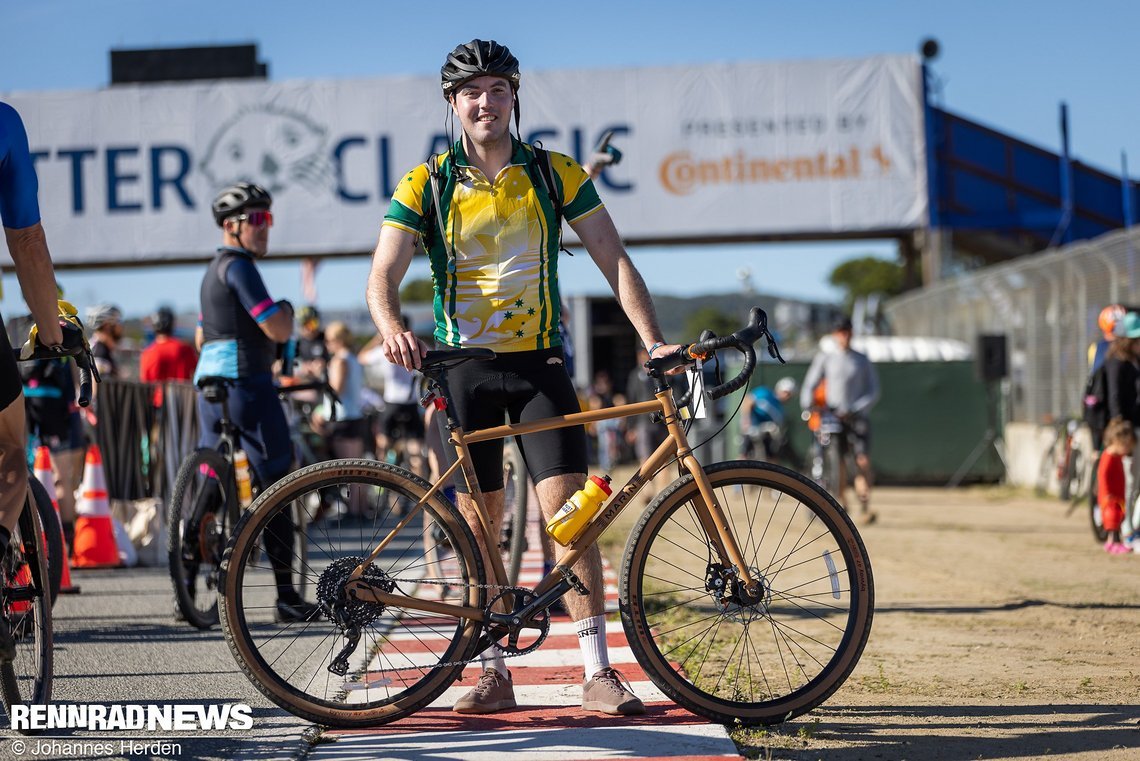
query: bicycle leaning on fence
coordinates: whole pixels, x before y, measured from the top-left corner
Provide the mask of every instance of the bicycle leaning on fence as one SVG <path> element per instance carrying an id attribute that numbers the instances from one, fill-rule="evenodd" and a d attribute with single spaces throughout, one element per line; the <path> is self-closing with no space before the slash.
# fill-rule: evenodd
<path id="1" fill-rule="evenodd" d="M 50 498 L 31 473 L 25 501 L 10 543 L 0 558 L 0 615 L 14 642 L 13 659 L 0 661 L 0 699 L 10 719 L 15 705 L 43 705 L 50 702 L 53 676 L 53 635 L 51 609 L 58 590 L 63 559 L 61 534 Z M 20 349 L 13 350 L 18 362 L 71 356 L 79 367 L 80 387 L 77 399 L 80 406 L 87 407 L 91 398 L 92 382 L 99 380 L 90 349 L 80 328 L 71 323 L 63 326 L 64 342 L 61 352 L 32 342 L 35 349 L 23 357 Z M 43 522 L 42 515 L 49 515 L 50 523 Z"/>
<path id="2" fill-rule="evenodd" d="M 385 464 L 359 460 L 330 461 L 297 471 L 268 488 L 242 518 L 222 560 L 220 597 L 225 636 L 241 668 L 264 695 L 293 714 L 332 727 L 380 725 L 412 714 L 438 697 L 482 651 L 494 644 L 507 658 L 528 654 L 540 646 L 550 631 L 549 607 L 566 592 L 587 592 L 571 568 L 584 549 L 592 545 L 659 469 L 678 461 L 683 472 L 641 515 L 628 539 L 620 574 L 620 614 L 633 654 L 653 682 L 676 703 L 713 721 L 751 725 L 778 723 L 809 711 L 829 697 L 854 670 L 871 630 L 874 592 L 870 561 L 854 524 L 837 502 L 817 485 L 788 469 L 760 462 L 734 460 L 703 467 L 694 455 L 665 374 L 729 347 L 744 354 L 744 366 L 736 377 L 707 391 L 715 399 L 743 387 L 755 366 L 753 343 L 765 337 L 770 355 L 780 358 L 761 309 L 753 309 L 749 326 L 731 335 L 698 342 L 646 363 L 656 385 L 654 400 L 470 432 L 463 431 L 454 415 L 447 379 L 448 368 L 494 356 L 485 348 L 429 352 L 421 366 L 448 417 L 447 428 L 458 459 L 436 484 Z M 461 470 L 479 510 L 481 535 L 489 548 L 494 536 L 467 449 L 471 443 L 638 414 L 657 414 L 669 436 L 569 544 L 561 564 L 532 588 L 508 585 L 500 553 L 490 553 L 491 568 L 484 568 L 471 528 L 439 491 L 446 478 Z M 388 487 L 408 505 L 401 519 L 383 518 L 359 531 L 310 536 L 315 546 L 305 570 L 315 583 L 320 610 L 303 623 L 276 624 L 267 613 L 272 584 L 256 553 L 275 515 L 305 501 L 307 494 L 330 483 L 359 483 Z M 416 516 L 422 509 L 440 525 L 451 550 L 438 575 L 427 573 L 426 554 L 435 541 Z M 434 591 L 443 584 L 459 590 L 459 603 L 442 602 Z"/>

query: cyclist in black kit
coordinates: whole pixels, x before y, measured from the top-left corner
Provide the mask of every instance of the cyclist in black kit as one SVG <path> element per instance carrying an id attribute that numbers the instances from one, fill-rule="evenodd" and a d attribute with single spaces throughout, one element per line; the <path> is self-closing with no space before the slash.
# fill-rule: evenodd
<path id="1" fill-rule="evenodd" d="M 200 356 L 194 379 L 210 376 L 234 379 L 228 403 L 230 415 L 241 431 L 241 444 L 263 489 L 287 474 L 292 462 L 291 437 L 272 377 L 272 365 L 276 358 L 276 345 L 291 338 L 294 312 L 289 302 L 270 299 L 255 262 L 267 253 L 269 228 L 272 224 L 271 195 L 260 186 L 241 182 L 222 191 L 213 202 L 213 215 L 223 231 L 223 243 L 208 269 L 201 285 L 201 315 L 196 337 Z M 292 583 L 290 565 L 294 527 L 290 514 L 283 513 L 270 522 L 266 542 L 277 588 L 276 614 L 279 621 L 302 621 L 316 614 L 316 605 L 303 602 Z M 200 396 L 198 407 L 202 433 L 199 446 L 212 447 L 217 442 L 221 408 Z"/>

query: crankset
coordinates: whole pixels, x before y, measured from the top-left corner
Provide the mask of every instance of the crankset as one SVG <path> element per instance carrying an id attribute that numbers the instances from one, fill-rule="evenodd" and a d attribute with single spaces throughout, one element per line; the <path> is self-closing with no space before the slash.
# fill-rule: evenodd
<path id="1" fill-rule="evenodd" d="M 490 601 L 484 610 L 487 620 L 491 621 L 493 612 L 497 603 L 510 595 L 515 599 L 509 622 L 494 623 L 487 626 L 483 636 L 490 641 L 490 645 L 507 657 L 520 656 L 536 650 L 548 636 L 550 627 L 550 615 L 548 609 L 542 609 L 534 612 L 525 618 L 520 616 L 521 611 L 537 598 L 531 590 L 517 587 L 510 587 L 501 592 Z M 498 614 L 494 617 L 502 622 L 503 616 Z M 505 636 L 506 642 L 501 642 Z"/>

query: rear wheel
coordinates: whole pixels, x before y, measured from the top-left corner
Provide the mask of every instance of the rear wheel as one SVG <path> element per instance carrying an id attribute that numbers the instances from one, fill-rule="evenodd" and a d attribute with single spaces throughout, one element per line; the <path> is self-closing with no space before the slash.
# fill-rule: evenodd
<path id="1" fill-rule="evenodd" d="M 178 609 L 187 622 L 200 629 L 207 629 L 218 623 L 218 569 L 224 548 L 232 530 L 231 511 L 227 504 L 227 494 L 234 495 L 231 464 L 214 449 L 203 448 L 197 450 L 182 464 L 175 479 L 168 516 L 169 533 L 168 546 L 169 567 Z"/>
<path id="2" fill-rule="evenodd" d="M 265 696 L 292 714 L 327 726 L 356 727 L 388 723 L 411 714 L 430 703 L 460 675 L 465 661 L 474 657 L 482 625 L 475 621 L 349 598 L 345 590 L 350 574 L 390 532 L 396 531 L 386 549 L 367 568 L 364 576 L 376 586 L 398 595 L 436 601 L 449 589 L 459 594 L 448 601 L 482 609 L 487 600 L 482 566 L 471 531 L 456 509 L 438 493 L 423 506 L 431 521 L 412 516 L 397 530 L 400 521 L 431 486 L 413 474 L 387 464 L 364 460 L 334 460 L 299 470 L 266 489 L 240 521 L 222 565 L 222 618 L 226 639 L 241 669 Z M 274 614 L 274 580 L 270 568 L 256 550 L 273 533 L 274 517 L 298 504 L 311 504 L 310 494 L 330 488 L 351 492 L 361 488 L 370 498 L 367 520 L 325 520 L 312 525 L 309 531 L 310 559 L 304 570 L 316 591 L 317 608 L 304 621 L 282 622 Z M 387 493 L 386 508 L 378 507 Z"/>
<path id="3" fill-rule="evenodd" d="M 50 594 L 47 589 L 48 567 L 42 525 L 30 493 L 21 512 L 16 530 L 0 564 L 0 575 L 3 581 L 1 623 L 11 633 L 15 648 L 14 658 L 9 662 L 0 663 L 0 697 L 11 721 L 15 705 L 47 705 L 51 696 L 53 654 Z"/>
<path id="4" fill-rule="evenodd" d="M 830 494 L 837 499 L 841 497 L 843 485 L 841 481 L 841 472 L 843 456 L 838 434 L 833 434 L 828 445 L 824 448 L 824 475 L 820 485 Z"/>
<path id="5" fill-rule="evenodd" d="M 862 541 L 846 512 L 815 484 L 788 469 L 756 462 L 725 462 L 708 468 L 706 473 L 753 578 L 759 581 L 759 590 L 752 596 L 736 585 L 734 573 L 721 562 L 696 513 L 703 500 L 691 474 L 677 480 L 650 505 L 630 535 L 623 561 L 620 595 L 622 621 L 633 652 L 651 680 L 679 705 L 721 723 L 776 724 L 804 713 L 819 705 L 841 686 L 857 664 L 870 633 L 875 592 L 869 560 Z"/>

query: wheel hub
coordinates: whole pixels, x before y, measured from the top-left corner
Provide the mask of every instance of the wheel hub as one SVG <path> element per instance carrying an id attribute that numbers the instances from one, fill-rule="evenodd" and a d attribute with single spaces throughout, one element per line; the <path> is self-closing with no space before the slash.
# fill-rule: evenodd
<path id="1" fill-rule="evenodd" d="M 199 524 L 198 535 L 198 544 L 201 560 L 207 563 L 215 563 L 218 556 L 219 537 L 217 517 L 216 513 L 211 511 L 204 514 Z"/>
<path id="2" fill-rule="evenodd" d="M 365 557 L 343 557 L 330 564 L 321 575 L 316 587 L 317 601 L 326 617 L 332 622 L 343 628 L 361 628 L 370 624 L 384 614 L 385 606 L 376 602 L 349 599 L 345 594 L 345 588 L 353 571 L 364 561 Z M 359 579 L 377 588 L 389 593 L 395 589 L 395 582 L 383 571 L 370 563 Z"/>
<path id="3" fill-rule="evenodd" d="M 719 564 L 711 564 L 706 575 L 706 589 L 725 617 L 744 625 L 766 615 L 771 604 L 772 594 L 769 582 L 757 568 L 749 567 L 749 574 L 756 583 L 750 595 L 735 572 Z"/>

